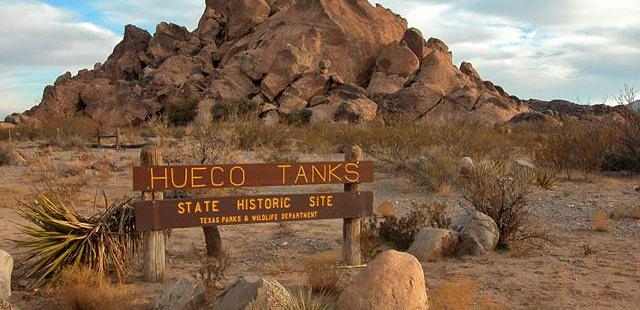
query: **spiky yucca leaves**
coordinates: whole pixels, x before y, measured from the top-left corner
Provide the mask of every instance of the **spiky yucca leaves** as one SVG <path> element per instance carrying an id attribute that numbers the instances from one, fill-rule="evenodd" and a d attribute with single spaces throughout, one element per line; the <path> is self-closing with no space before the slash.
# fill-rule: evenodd
<path id="1" fill-rule="evenodd" d="M 22 269 L 26 277 L 33 280 L 32 286 L 41 286 L 50 279 L 55 280 L 63 269 L 70 266 L 83 265 L 102 273 L 106 272 L 108 267 L 112 266 L 120 282 L 124 279 L 128 260 L 140 238 L 139 234 L 135 232 L 133 207 L 129 205 L 131 198 L 118 203 L 110 205 L 103 210 L 90 217 L 85 217 L 79 214 L 74 207 L 67 204 L 50 192 L 41 192 L 36 194 L 29 200 L 18 200 L 18 214 L 32 225 L 18 225 L 21 232 L 27 235 L 26 239 L 13 241 L 18 248 L 24 249 L 25 263 Z"/>

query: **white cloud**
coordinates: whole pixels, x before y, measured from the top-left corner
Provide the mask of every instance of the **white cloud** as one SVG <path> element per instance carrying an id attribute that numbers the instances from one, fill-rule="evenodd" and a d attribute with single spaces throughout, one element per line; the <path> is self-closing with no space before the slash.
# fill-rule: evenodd
<path id="1" fill-rule="evenodd" d="M 55 77 L 69 70 L 73 72 L 81 68 L 92 67 L 95 62 L 104 61 L 120 38 L 109 30 L 80 20 L 78 16 L 70 12 L 35 1 L 27 1 L 13 2 L 0 0 L 0 37 L 2 41 L 0 45 L 0 116 L 6 115 L 8 111 L 21 111 L 34 105 L 35 101 L 41 96 L 44 86 L 53 82 Z"/>
<path id="2" fill-rule="evenodd" d="M 597 98 L 617 91 L 624 82 L 640 85 L 640 61 L 640 22 L 640 8 L 634 0 L 587 0 L 493 1 L 461 0 L 455 1 L 433 0 L 384 0 L 378 1 L 407 18 L 410 25 L 420 28 L 426 37 L 438 37 L 447 43 L 453 52 L 455 61 L 470 60 L 484 78 L 502 85 L 508 91 L 524 98 L 535 97 L 545 99 L 562 98 L 573 100 L 577 98 Z"/>

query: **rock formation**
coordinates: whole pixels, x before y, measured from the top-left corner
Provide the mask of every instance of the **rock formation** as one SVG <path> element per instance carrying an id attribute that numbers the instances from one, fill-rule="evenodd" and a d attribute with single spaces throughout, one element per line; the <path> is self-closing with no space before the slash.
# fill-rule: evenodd
<path id="1" fill-rule="evenodd" d="M 240 99 L 251 99 L 264 104 L 263 115 L 294 113 L 307 109 L 311 111 L 313 122 L 347 121 L 358 122 L 370 120 L 380 113 L 406 113 L 417 119 L 449 113 L 465 113 L 479 115 L 491 122 L 505 121 L 517 114 L 530 111 L 526 105 L 491 82 L 483 81 L 471 64 L 464 62 L 459 68 L 452 64 L 452 55 L 445 43 L 435 38 L 425 40 L 419 30 L 407 27 L 406 21 L 389 10 L 362 0 L 207 0 L 205 10 L 195 31 L 170 23 L 159 23 L 154 35 L 132 25 L 126 25 L 123 39 L 103 64 L 97 63 L 92 70 L 81 70 L 74 76 L 68 72 L 60 76 L 54 84 L 45 88 L 41 104 L 24 113 L 26 117 L 39 117 L 57 113 L 82 113 L 97 120 L 104 126 L 136 125 L 170 105 L 187 100 L 207 103 Z M 13 115 L 11 120 L 21 120 L 20 116 Z"/>

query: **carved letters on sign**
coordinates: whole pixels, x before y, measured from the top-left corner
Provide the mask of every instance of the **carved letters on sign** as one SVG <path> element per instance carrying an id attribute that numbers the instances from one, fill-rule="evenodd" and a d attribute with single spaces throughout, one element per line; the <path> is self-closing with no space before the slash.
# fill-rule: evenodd
<path id="1" fill-rule="evenodd" d="M 373 162 L 368 161 L 360 162 L 330 162 L 308 163 L 268 164 L 226 165 L 202 166 L 164 166 L 134 167 L 133 180 L 133 188 L 137 191 L 161 191 L 167 189 L 187 189 L 274 186 L 322 184 L 359 183 L 373 182 Z"/>
<path id="2" fill-rule="evenodd" d="M 147 201 L 139 201 L 135 203 L 136 217 L 136 229 L 144 231 L 151 230 L 219 225 L 253 224 L 258 223 L 311 220 L 364 217 L 373 215 L 373 192 L 343 192 L 337 193 L 274 195 L 227 197 L 199 198 Z"/>

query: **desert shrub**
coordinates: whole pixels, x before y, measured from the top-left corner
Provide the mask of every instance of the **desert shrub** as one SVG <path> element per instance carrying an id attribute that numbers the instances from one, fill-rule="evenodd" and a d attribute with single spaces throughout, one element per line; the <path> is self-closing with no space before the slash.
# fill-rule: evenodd
<path id="1" fill-rule="evenodd" d="M 322 292 L 332 292 L 337 291 L 338 283 L 340 279 L 340 273 L 337 268 L 341 259 L 339 252 L 329 251 L 326 252 L 322 252 L 311 256 L 304 262 L 306 275 L 307 284 L 312 290 Z"/>
<path id="2" fill-rule="evenodd" d="M 195 120 L 197 114 L 198 102 L 195 100 L 188 100 L 186 99 L 175 103 L 170 104 L 165 107 L 165 111 L 168 120 L 171 125 L 178 126 L 184 126 Z"/>
<path id="3" fill-rule="evenodd" d="M 459 164 L 458 159 L 441 149 L 437 148 L 430 151 L 425 154 L 412 163 L 410 170 L 418 182 L 426 187 L 430 190 L 444 193 L 448 192 L 450 188 L 456 184 L 458 179 L 459 174 L 458 170 Z"/>
<path id="4" fill-rule="evenodd" d="M 216 102 L 211 109 L 212 120 L 223 120 L 242 119 L 246 117 L 254 116 L 254 118 L 257 114 L 259 105 L 254 101 L 247 99 L 239 99 L 235 100 Z"/>
<path id="5" fill-rule="evenodd" d="M 12 144 L 6 143 L 0 143 L 0 166 L 4 166 L 15 165 L 19 162 L 19 159 L 15 148 Z"/>
<path id="6" fill-rule="evenodd" d="M 228 253 L 223 250 L 219 252 L 219 255 L 211 256 L 206 255 L 202 262 L 202 266 L 199 268 L 197 273 L 199 278 L 203 283 L 207 289 L 206 291 L 215 290 L 219 289 L 223 287 L 221 283 L 226 277 L 226 272 L 231 264 L 229 253 Z"/>
<path id="7" fill-rule="evenodd" d="M 611 231 L 611 221 L 610 217 L 608 213 L 604 211 L 597 211 L 592 214 L 592 221 L 591 219 L 593 229 L 600 232 L 607 232 Z"/>
<path id="8" fill-rule="evenodd" d="M 317 292 L 309 288 L 305 289 L 299 289 L 295 295 L 288 290 L 286 295 L 282 297 L 278 306 L 278 309 L 287 310 L 330 310 L 335 309 L 336 297 L 330 293 L 326 292 Z M 263 309 L 259 305 L 251 303 L 247 308 L 251 310 L 256 310 Z"/>
<path id="9" fill-rule="evenodd" d="M 603 169 L 610 171 L 640 171 L 640 113 L 633 111 L 627 111 L 624 116 L 624 120 L 613 123 L 618 134 L 617 138 L 611 151 L 605 155 L 603 163 Z"/>
<path id="10" fill-rule="evenodd" d="M 542 168 L 540 169 L 536 169 L 533 173 L 533 178 L 534 184 L 542 188 L 547 190 L 552 189 L 558 184 L 558 179 L 556 178 L 556 174 L 553 170 L 549 169 Z"/>
<path id="11" fill-rule="evenodd" d="M 613 210 L 612 215 L 614 217 L 623 218 L 640 219 L 640 205 L 632 207 L 619 207 Z"/>
<path id="12" fill-rule="evenodd" d="M 614 126 L 608 122 L 598 122 L 571 120 L 566 120 L 564 124 L 556 130 L 547 132 L 544 141 L 539 144 L 536 154 L 537 161 L 544 166 L 565 171 L 568 180 L 572 178 L 572 172 L 576 170 L 584 172 L 588 174 L 600 170 L 607 155 L 613 151 L 613 146 L 618 139 Z"/>
<path id="13" fill-rule="evenodd" d="M 79 266 L 78 267 L 68 268 L 62 271 L 58 283 L 58 290 L 57 297 L 63 308 L 71 310 L 89 310 L 112 309 L 128 309 L 132 308 L 131 301 L 135 298 L 132 298 L 132 292 L 123 286 L 112 284 L 110 280 L 103 274 L 95 271 L 87 267 Z"/>
<path id="14" fill-rule="evenodd" d="M 492 300 L 490 296 L 483 294 L 479 296 L 478 284 L 470 278 L 458 276 L 444 283 L 438 288 L 429 292 L 429 308 L 437 310 L 460 310 L 483 309 L 507 309 L 506 305 Z"/>
<path id="15" fill-rule="evenodd" d="M 258 159 L 266 163 L 292 163 L 299 162 L 300 156 L 294 153 L 281 150 L 262 149 L 257 155 Z"/>
<path id="16" fill-rule="evenodd" d="M 409 248 L 419 230 L 426 226 L 441 228 L 451 228 L 451 219 L 447 216 L 445 211 L 448 206 L 441 204 L 413 204 L 411 209 L 408 214 L 399 217 L 393 214 L 383 214 L 381 221 L 375 216 L 371 219 L 366 220 L 362 226 L 361 241 L 361 248 L 364 244 L 363 252 L 369 253 L 374 256 L 375 251 L 379 244 L 376 244 L 376 238 L 391 245 L 395 248 L 403 251 Z"/>
<path id="17" fill-rule="evenodd" d="M 280 222 L 275 225 L 273 234 L 275 239 L 276 238 L 281 238 L 290 237 L 294 235 L 295 234 L 295 230 L 293 228 L 292 224 L 288 222 Z"/>
<path id="18" fill-rule="evenodd" d="M 49 141 L 54 145 L 64 145 L 69 140 L 76 139 L 70 144 L 84 142 L 91 139 L 95 139 L 96 133 L 100 126 L 98 122 L 88 117 L 81 114 L 73 115 L 58 115 L 54 114 L 47 117 L 46 121 L 39 121 L 35 120 L 22 124 L 15 128 L 15 132 L 14 137 L 21 139 L 33 140 L 40 139 Z"/>
<path id="19" fill-rule="evenodd" d="M 15 246 L 25 251 L 26 261 L 22 268 L 25 277 L 33 280 L 33 286 L 40 286 L 49 279 L 55 280 L 66 267 L 85 266 L 104 274 L 109 267 L 113 268 L 120 281 L 124 279 L 128 270 L 129 259 L 135 249 L 140 236 L 135 230 L 134 209 L 129 203 L 131 199 L 105 206 L 105 209 L 89 217 L 84 216 L 77 212 L 75 207 L 68 204 L 55 193 L 47 192 L 39 192 L 30 197 L 19 200 L 17 204 L 17 212 L 29 225 L 19 225 L 19 229 L 26 237 L 21 240 L 13 240 Z"/>
<path id="20" fill-rule="evenodd" d="M 379 223 L 377 217 L 372 217 L 363 219 L 361 223 L 361 231 L 359 240 L 360 242 L 360 248 L 363 259 L 366 262 L 370 261 L 376 257 L 380 252 L 380 247 L 382 244 L 379 234 Z"/>
<path id="21" fill-rule="evenodd" d="M 378 160 L 393 164 L 398 168 L 406 168 L 411 158 L 416 157 L 419 153 L 421 145 L 419 136 L 422 131 L 417 126 L 404 128 L 390 127 L 383 128 L 375 125 L 371 128 L 374 137 L 364 144 L 363 148 L 367 154 Z"/>
<path id="22" fill-rule="evenodd" d="M 544 240 L 544 233 L 537 229 L 537 223 L 530 211 L 528 200 L 531 178 L 526 172 L 516 169 L 512 169 L 506 164 L 500 161 L 480 164 L 466 177 L 462 190 L 463 199 L 469 204 L 471 208 L 486 214 L 494 220 L 498 227 L 500 234 L 498 246 L 504 248 L 508 248 L 508 243 L 523 240 Z"/>
<path id="23" fill-rule="evenodd" d="M 195 131 L 192 139 L 188 140 L 188 144 L 191 151 L 193 162 L 201 164 L 228 164 L 238 162 L 240 155 L 238 148 L 238 135 L 234 133 L 232 129 L 216 124 L 211 124 L 213 125 L 198 127 Z"/>
<path id="24" fill-rule="evenodd" d="M 255 116 L 244 120 L 239 120 L 227 123 L 238 136 L 238 147 L 243 150 L 250 150 L 258 147 L 262 147 L 280 150 L 290 147 L 292 140 L 290 128 L 285 125 L 279 124 L 269 127 L 265 127 L 263 122 Z"/>
<path id="25" fill-rule="evenodd" d="M 303 109 L 292 113 L 282 115 L 283 121 L 289 125 L 295 125 L 299 126 L 307 124 L 311 121 L 311 117 L 313 113 L 311 110 L 307 109 Z"/>

